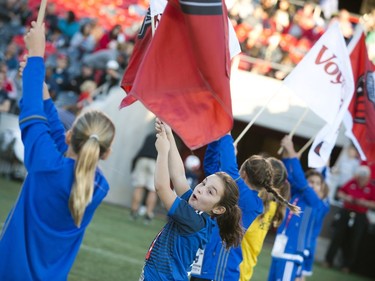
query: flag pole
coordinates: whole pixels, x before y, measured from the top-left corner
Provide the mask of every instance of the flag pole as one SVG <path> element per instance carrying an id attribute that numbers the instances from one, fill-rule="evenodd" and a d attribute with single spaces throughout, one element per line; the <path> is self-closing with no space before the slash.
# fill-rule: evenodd
<path id="1" fill-rule="evenodd" d="M 40 8 L 39 9 L 37 19 L 37 25 L 41 25 L 43 23 L 46 9 L 47 1 L 48 0 L 41 0 Z"/>
<path id="2" fill-rule="evenodd" d="M 249 123 L 237 138 L 234 142 L 235 147 L 238 143 L 250 128 L 255 122 L 256 120 L 263 112 L 267 107 L 269 104 L 279 91 L 276 91 L 269 99 L 265 105 L 261 108 Z"/>
<path id="3" fill-rule="evenodd" d="M 307 115 L 309 111 L 309 108 L 307 107 L 295 125 L 291 131 L 288 135 L 291 139 L 293 137 L 296 131 L 300 125 Z M 278 151 L 277 152 L 278 156 L 279 155 L 283 152 L 283 147 L 280 147 Z"/>
<path id="4" fill-rule="evenodd" d="M 152 32 L 152 36 L 153 38 L 156 29 L 155 22 L 155 17 L 151 17 L 151 22 Z"/>
<path id="5" fill-rule="evenodd" d="M 297 153 L 299 156 L 300 157 L 305 151 L 313 142 L 315 138 L 315 136 L 313 136 Z"/>

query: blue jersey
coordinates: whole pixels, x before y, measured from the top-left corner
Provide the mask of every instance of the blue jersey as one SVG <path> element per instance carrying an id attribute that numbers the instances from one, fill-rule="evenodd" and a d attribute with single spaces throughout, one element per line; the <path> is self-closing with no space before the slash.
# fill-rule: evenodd
<path id="1" fill-rule="evenodd" d="M 91 220 L 97 207 L 106 195 L 109 188 L 108 184 L 101 172 L 97 171 L 95 175 L 95 187 L 92 201 L 86 209 L 80 229 L 76 227 L 68 207 L 71 190 L 74 178 L 74 170 L 75 160 L 63 157 L 67 147 L 65 143 L 64 129 L 57 116 L 57 112 L 51 100 L 43 101 L 42 97 L 44 73 L 44 66 L 43 59 L 38 57 L 30 57 L 23 74 L 23 97 L 21 101 L 20 125 L 25 151 L 24 163 L 28 172 L 17 200 L 6 221 L 0 237 L 0 280 L 26 281 L 30 280 L 66 280 L 69 272 L 77 254 L 87 226 Z"/>
<path id="2" fill-rule="evenodd" d="M 219 140 L 209 144 L 206 150 L 204 161 L 204 168 L 206 175 L 210 175 L 216 172 L 222 171 L 228 173 L 232 178 L 236 180 L 239 190 L 239 206 L 242 211 L 242 224 L 246 230 L 250 225 L 263 211 L 263 202 L 258 196 L 258 192 L 250 189 L 240 177 L 233 144 L 233 140 L 230 135 L 226 135 Z M 200 271 L 192 272 L 192 276 L 199 278 L 218 281 L 227 280 L 239 280 L 240 271 L 239 266 L 242 261 L 242 253 L 241 246 L 237 247 L 232 247 L 227 250 L 224 245 L 219 234 L 219 228 L 215 226 L 211 239 L 204 250 L 202 264 L 198 267 Z"/>
<path id="3" fill-rule="evenodd" d="M 187 202 L 193 192 L 189 189 L 181 198 L 177 197 L 168 213 L 169 218 L 168 222 L 157 236 L 152 243 L 146 256 L 146 259 L 141 278 L 141 280 L 152 281 L 162 280 L 177 281 L 184 281 L 188 280 L 187 272 L 191 271 L 191 266 L 195 258 L 198 248 L 204 248 L 211 235 L 214 222 L 207 213 L 195 211 Z"/>
<path id="4" fill-rule="evenodd" d="M 268 280 L 277 280 L 280 276 L 276 276 L 272 274 L 285 272 L 284 270 L 280 270 L 276 267 L 281 264 L 286 264 L 279 261 L 280 259 L 289 261 L 301 265 L 304 259 L 306 246 L 306 241 L 309 234 L 312 230 L 314 218 L 316 214 L 316 211 L 323 207 L 324 203 L 318 196 L 314 190 L 309 186 L 301 166 L 300 161 L 296 158 L 282 159 L 288 173 L 288 179 L 291 185 L 291 189 L 292 197 L 290 201 L 301 208 L 301 213 L 299 216 L 291 214 L 289 208 L 286 212 L 285 218 L 277 230 L 277 234 L 284 234 L 287 238 L 287 242 L 284 250 L 282 253 L 272 254 L 273 259 L 271 265 L 270 275 Z M 288 276 L 292 276 L 291 280 L 295 280 L 291 273 L 288 273 Z M 297 274 L 294 267 L 293 274 Z"/>
<path id="5" fill-rule="evenodd" d="M 324 203 L 322 207 L 316 210 L 314 217 L 312 226 L 310 232 L 307 237 L 306 242 L 306 248 L 308 255 L 305 257 L 302 268 L 302 275 L 310 276 L 312 273 L 314 259 L 317 240 L 322 228 L 325 216 L 328 214 L 330 206 L 328 198 L 322 201 Z"/>

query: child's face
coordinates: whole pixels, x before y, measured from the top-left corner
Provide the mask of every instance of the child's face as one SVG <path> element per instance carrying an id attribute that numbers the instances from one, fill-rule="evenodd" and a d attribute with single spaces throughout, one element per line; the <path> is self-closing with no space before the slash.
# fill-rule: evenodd
<path id="1" fill-rule="evenodd" d="M 322 189 L 323 189 L 322 186 L 321 178 L 317 175 L 312 175 L 307 179 L 308 183 L 314 190 L 318 195 L 320 197 L 321 197 Z"/>
<path id="2" fill-rule="evenodd" d="M 194 190 L 192 195 L 189 200 L 189 204 L 196 210 L 203 211 L 209 213 L 214 209 L 215 205 L 219 202 L 221 198 L 224 194 L 224 185 L 222 181 L 218 176 L 214 175 L 210 175 L 197 185 Z"/>

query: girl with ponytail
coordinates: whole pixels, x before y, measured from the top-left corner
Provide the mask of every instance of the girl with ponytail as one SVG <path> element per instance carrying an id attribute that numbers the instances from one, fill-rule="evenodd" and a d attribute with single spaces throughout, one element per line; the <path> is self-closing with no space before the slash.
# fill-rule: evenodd
<path id="1" fill-rule="evenodd" d="M 273 191 L 272 184 L 274 175 L 271 163 L 265 157 L 258 155 L 254 155 L 250 157 L 244 162 L 239 170 L 237 164 L 232 135 L 227 135 L 216 141 L 209 144 L 206 150 L 204 164 L 205 174 L 211 174 L 218 171 L 227 172 L 232 178 L 236 179 L 240 194 L 239 201 L 239 206 L 242 212 L 242 223 L 245 232 L 257 217 L 263 213 L 263 203 L 258 193 L 265 190 Z M 210 242 L 203 251 L 199 252 L 200 256 L 196 258 L 197 262 L 192 267 L 197 269 L 192 272 L 192 276 L 191 281 L 212 280 L 218 281 L 231 280 L 239 280 L 240 276 L 239 266 L 242 261 L 242 246 L 232 247 L 228 250 L 222 247 L 223 244 L 218 235 L 213 235 Z M 280 195 L 280 200 L 284 199 Z"/>
<path id="2" fill-rule="evenodd" d="M 24 163 L 28 173 L 17 201 L 6 221 L 0 237 L 0 280 L 28 281 L 35 280 L 66 280 L 80 247 L 85 231 L 93 216 L 95 211 L 109 190 L 108 183 L 97 166 L 99 159 L 104 159 L 108 156 L 115 132 L 114 125 L 106 115 L 97 111 L 90 111 L 80 115 L 66 136 L 64 128 L 58 117 L 56 109 L 49 95 L 47 87 L 44 83 L 45 69 L 43 60 L 45 43 L 44 26 L 33 22 L 31 29 L 25 37 L 25 41 L 28 52 L 27 62 L 21 62 L 20 72 L 23 80 L 23 94 L 20 106 L 19 124 L 25 149 Z"/>
<path id="3" fill-rule="evenodd" d="M 140 280 L 154 281 L 163 280 L 188 280 L 188 273 L 199 249 L 204 248 L 212 236 L 213 228 L 217 230 L 226 248 L 239 246 L 242 238 L 242 229 L 240 224 L 241 212 L 237 204 L 239 195 L 236 183 L 229 175 L 223 172 L 218 172 L 207 177 L 192 190 L 191 189 L 186 178 L 184 166 L 176 145 L 173 134 L 169 126 L 156 119 L 156 126 L 157 136 L 156 147 L 158 152 L 155 173 L 155 190 L 168 212 L 168 222 L 152 242 L 146 257 Z M 170 187 L 170 180 L 173 184 L 174 192 Z M 215 223 L 213 218 L 215 218 L 219 227 L 215 227 Z"/>
<path id="4" fill-rule="evenodd" d="M 86 208 L 92 199 L 94 191 L 95 178 L 97 171 L 98 160 L 107 158 L 114 136 L 115 128 L 112 122 L 102 112 L 93 110 L 86 112 L 77 118 L 70 131 L 67 132 L 67 144 L 70 145 L 67 156 L 76 159 L 74 171 L 74 181 L 69 200 L 69 208 L 77 228 L 81 226 L 82 221 Z"/>
<path id="5" fill-rule="evenodd" d="M 290 208 L 291 212 L 298 214 L 300 211 L 298 207 L 290 203 L 289 204 L 290 194 L 290 186 L 287 180 L 287 172 L 283 163 L 279 160 L 273 157 L 270 157 L 266 160 L 271 164 L 273 172 L 272 188 L 268 187 L 261 191 L 259 195 L 263 202 L 264 211 L 251 225 L 246 232 L 241 243 L 243 259 L 240 265 L 240 281 L 246 281 L 251 280 L 257 262 L 257 258 L 262 249 L 263 243 L 270 227 L 277 228 L 283 220 L 285 215 L 286 207 Z"/>

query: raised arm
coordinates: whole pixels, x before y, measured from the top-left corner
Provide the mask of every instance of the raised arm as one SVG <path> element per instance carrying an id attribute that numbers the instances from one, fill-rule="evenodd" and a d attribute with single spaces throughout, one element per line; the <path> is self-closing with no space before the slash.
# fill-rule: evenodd
<path id="1" fill-rule="evenodd" d="M 232 136 L 228 134 L 224 136 L 219 140 L 220 146 L 220 165 L 221 171 L 223 171 L 227 173 L 234 179 L 236 179 L 240 177 L 239 172 L 235 150 L 235 149 Z"/>
<path id="2" fill-rule="evenodd" d="M 61 153 L 56 150 L 56 145 L 51 137 L 49 123 L 44 109 L 43 96 L 43 82 L 45 74 L 44 61 L 43 61 L 45 42 L 44 25 L 38 25 L 32 21 L 32 27 L 25 37 L 25 41 L 29 56 L 22 76 L 23 84 L 23 95 L 20 104 L 20 109 L 19 122 L 22 138 L 25 148 L 25 152 L 24 163 L 29 172 L 32 171 L 57 168 L 58 164 L 62 157 Z"/>
<path id="3" fill-rule="evenodd" d="M 160 199 L 163 203 L 166 209 L 169 210 L 173 204 L 177 197 L 170 187 L 170 176 L 168 167 L 170 144 L 163 126 L 161 126 L 158 131 L 157 135 L 157 139 L 155 145 L 158 152 L 156 161 L 155 174 L 155 189 Z"/>
<path id="4" fill-rule="evenodd" d="M 55 143 L 57 147 L 58 151 L 64 154 L 67 151 L 68 147 L 65 140 L 65 130 L 63 125 L 59 118 L 58 113 L 49 92 L 47 84 L 44 81 L 43 86 L 43 90 L 44 110 L 45 112 L 49 122 L 51 131 L 51 136 Z"/>
<path id="5" fill-rule="evenodd" d="M 169 153 L 168 158 L 168 167 L 171 181 L 176 192 L 178 196 L 181 196 L 189 190 L 190 190 L 190 187 L 186 177 L 184 165 L 180 155 L 171 129 L 167 124 L 163 123 L 158 119 L 156 119 L 156 130 L 158 133 L 164 130 L 170 145 Z"/>
<path id="6" fill-rule="evenodd" d="M 43 101 L 44 111 L 50 125 L 51 135 L 56 144 L 57 147 L 60 152 L 64 154 L 67 149 L 67 145 L 65 141 L 65 131 L 63 126 L 58 116 L 58 114 L 50 95 L 47 84 L 44 81 L 43 86 Z M 24 69 L 26 66 L 28 55 L 25 55 L 23 58 L 24 60 L 20 62 L 19 74 L 22 78 Z"/>
<path id="7" fill-rule="evenodd" d="M 205 176 L 208 176 L 215 173 L 220 171 L 220 158 L 219 145 L 219 141 L 216 141 L 209 143 L 206 149 L 204 157 L 203 166 Z"/>
<path id="8" fill-rule="evenodd" d="M 317 206 L 322 204 L 322 200 L 318 196 L 314 190 L 310 187 L 307 181 L 299 159 L 297 158 L 298 156 L 294 148 L 294 144 L 289 136 L 285 136 L 281 142 L 281 146 L 284 148 L 283 153 L 284 158 L 282 159 L 285 166 L 287 170 L 288 176 L 288 180 L 290 183 L 292 190 L 292 196 L 298 193 L 303 193 L 307 201 L 310 206 Z"/>

